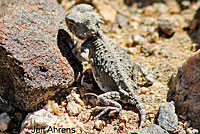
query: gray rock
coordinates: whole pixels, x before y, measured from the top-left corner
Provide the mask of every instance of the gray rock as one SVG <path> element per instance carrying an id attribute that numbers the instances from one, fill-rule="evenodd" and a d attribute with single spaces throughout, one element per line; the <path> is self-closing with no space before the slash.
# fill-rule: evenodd
<path id="1" fill-rule="evenodd" d="M 158 29 L 160 33 L 161 36 L 170 37 L 172 37 L 176 31 L 176 27 L 174 23 L 173 22 L 173 21 L 166 19 L 159 19 L 158 22 Z"/>
<path id="2" fill-rule="evenodd" d="M 168 85 L 170 89 L 168 93 L 168 101 L 174 100 L 173 101 L 175 102 L 176 110 L 177 114 L 187 117 L 192 121 L 192 125 L 198 127 L 196 128 L 200 128 L 200 115 L 199 117 L 200 109 L 200 83 L 200 50 L 197 52 L 185 61 L 181 67 L 178 70 L 177 74 L 172 76 L 168 84 Z"/>
<path id="3" fill-rule="evenodd" d="M 126 27 L 128 24 L 128 18 L 125 16 L 118 13 L 116 16 L 116 20 L 118 24 L 121 28 L 124 27 Z"/>
<path id="4" fill-rule="evenodd" d="M 59 29 L 65 29 L 64 15 L 65 15 L 61 7 L 52 0 L 42 0 L 38 1 L 26 0 L 24 1 L 17 1 L 17 3 L 9 7 L 7 12 L 0 20 L 0 94 L 2 98 L 7 100 L 17 107 L 23 110 L 30 110 L 36 106 L 39 102 L 46 100 L 53 95 L 62 88 L 66 88 L 71 85 L 74 81 L 74 72 L 67 59 L 63 56 L 59 47 L 63 42 L 60 37 Z M 64 35 L 65 38 L 69 36 Z"/>
<path id="5" fill-rule="evenodd" d="M 169 131 L 173 131 L 177 128 L 178 122 L 178 118 L 175 112 L 174 102 L 165 102 L 167 103 L 162 103 L 160 107 L 160 109 L 158 119 L 159 126 L 160 126 L 166 130 Z"/>
<path id="6" fill-rule="evenodd" d="M 11 120 L 8 114 L 7 116 L 7 113 L 3 113 L 1 114 L 0 115 L 0 131 L 4 131 L 7 130 L 9 124 Z"/>
<path id="7" fill-rule="evenodd" d="M 147 126 L 136 131 L 131 134 L 167 134 L 169 133 L 165 130 L 164 130 L 159 126 L 155 124 L 150 124 L 152 125 L 147 125 Z"/>

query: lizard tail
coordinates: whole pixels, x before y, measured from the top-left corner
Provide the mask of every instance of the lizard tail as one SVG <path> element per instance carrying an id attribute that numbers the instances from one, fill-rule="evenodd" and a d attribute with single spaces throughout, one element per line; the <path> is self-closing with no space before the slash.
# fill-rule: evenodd
<path id="1" fill-rule="evenodd" d="M 131 104 L 135 104 L 138 109 L 140 113 L 140 122 L 139 129 L 143 127 L 141 126 L 143 126 L 146 119 L 146 114 L 143 103 L 142 104 L 142 100 L 138 97 L 139 96 L 133 95 L 133 99 L 130 99 L 134 102 Z"/>

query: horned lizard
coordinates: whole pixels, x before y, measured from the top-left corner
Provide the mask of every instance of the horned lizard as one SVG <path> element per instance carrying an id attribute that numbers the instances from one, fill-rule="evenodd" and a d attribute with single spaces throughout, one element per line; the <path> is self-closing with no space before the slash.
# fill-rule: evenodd
<path id="1" fill-rule="evenodd" d="M 92 6 L 85 4 L 81 4 L 72 8 L 67 14 L 65 18 L 66 19 L 66 23 L 68 27 L 73 34 L 80 39 L 84 40 L 83 44 L 81 45 L 82 53 L 86 52 L 86 50 L 90 50 L 85 59 L 88 58 L 92 68 L 91 69 L 95 80 L 98 85 L 102 91 L 106 92 L 106 93 L 98 96 L 92 93 L 88 93 L 85 98 L 87 99 L 96 105 L 102 104 L 107 106 L 103 107 L 97 106 L 96 108 L 103 110 L 97 117 L 99 117 L 109 110 L 111 110 L 110 114 L 117 112 L 123 108 L 117 101 L 118 99 L 124 103 L 129 103 L 135 105 L 139 109 L 141 118 L 139 129 L 143 126 L 146 116 L 144 107 L 142 101 L 139 96 L 138 90 L 138 86 L 136 82 L 136 78 L 133 72 L 137 70 L 141 71 L 140 67 L 136 64 L 133 65 L 128 55 L 123 49 L 119 47 L 119 44 L 111 39 L 107 38 L 100 28 L 100 23 L 102 23 L 101 17 L 96 13 Z"/>

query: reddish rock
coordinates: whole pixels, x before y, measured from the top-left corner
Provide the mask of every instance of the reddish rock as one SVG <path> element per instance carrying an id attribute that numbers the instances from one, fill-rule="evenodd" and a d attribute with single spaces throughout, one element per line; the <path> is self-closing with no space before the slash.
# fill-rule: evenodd
<path id="1" fill-rule="evenodd" d="M 193 125 L 198 127 L 199 129 L 200 125 L 200 79 L 200 49 L 199 51 L 195 53 L 195 54 L 185 61 L 183 65 L 179 69 L 175 77 L 173 75 L 169 83 L 170 91 L 169 89 L 168 97 L 169 101 L 171 99 L 175 101 L 176 110 L 180 115 L 184 115 L 189 118 L 188 119 L 192 120 Z"/>
<path id="2" fill-rule="evenodd" d="M 196 12 L 193 19 L 190 24 L 189 26 L 189 30 L 188 33 L 190 36 L 193 42 L 196 43 L 195 49 L 197 50 L 200 49 L 200 35 L 199 37 L 200 33 L 200 7 L 199 7 Z"/>
<path id="3" fill-rule="evenodd" d="M 62 38 L 58 35 L 64 35 L 58 33 L 58 29 L 64 29 L 65 27 L 64 14 L 61 7 L 56 3 L 52 0 L 40 0 L 38 1 L 26 0 L 24 1 L 19 1 L 15 4 L 11 6 L 5 15 L 1 17 L 0 24 L 0 95 L 3 99 L 8 100 L 14 105 L 19 108 L 23 110 L 30 110 L 36 106 L 39 103 L 45 100 L 54 95 L 54 93 L 58 91 L 63 88 L 66 88 L 71 85 L 74 81 L 75 77 L 74 72 L 71 66 L 66 58 L 62 54 L 59 45 L 62 44 L 62 39 L 61 41 L 57 40 Z"/>

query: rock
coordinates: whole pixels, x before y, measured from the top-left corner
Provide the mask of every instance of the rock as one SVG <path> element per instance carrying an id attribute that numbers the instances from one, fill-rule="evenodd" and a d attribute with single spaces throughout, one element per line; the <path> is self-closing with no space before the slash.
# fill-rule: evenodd
<path id="1" fill-rule="evenodd" d="M 11 117 L 10 119 L 9 115 L 6 114 L 8 113 L 4 113 L 0 114 L 0 131 L 4 131 L 7 130 L 9 124 L 11 120 Z"/>
<path id="2" fill-rule="evenodd" d="M 199 134 L 199 131 L 197 129 L 187 128 L 187 134 Z"/>
<path id="3" fill-rule="evenodd" d="M 178 123 L 178 118 L 175 112 L 174 102 L 165 102 L 167 103 L 162 103 L 160 107 L 158 119 L 157 118 L 158 122 L 159 126 L 160 126 L 164 129 L 168 131 L 172 131 L 176 130 Z"/>
<path id="4" fill-rule="evenodd" d="M 21 127 L 21 131 L 20 134 L 32 134 L 35 128 L 36 131 L 37 127 L 39 132 L 36 133 L 49 133 L 47 134 L 54 133 L 86 133 L 87 130 L 84 129 L 84 124 L 78 120 L 74 118 L 70 118 L 68 114 L 66 113 L 61 114 L 63 115 L 55 115 L 52 113 L 44 109 L 41 109 L 41 110 L 31 113 L 30 112 L 22 123 Z M 58 130 L 60 129 L 64 128 L 63 129 L 65 130 Z M 53 129 L 56 128 L 58 129 Z"/>
<path id="5" fill-rule="evenodd" d="M 64 107 L 58 106 L 57 102 L 56 104 L 55 101 L 53 101 L 49 100 L 47 105 L 45 107 L 46 110 L 53 113 L 57 115 L 60 115 L 64 113 L 65 109 Z"/>
<path id="6" fill-rule="evenodd" d="M 174 23 L 172 23 L 174 22 L 168 19 L 159 19 L 158 22 L 158 28 L 160 36 L 163 36 L 169 38 L 173 36 L 176 31 L 176 27 Z"/>
<path id="7" fill-rule="evenodd" d="M 67 111 L 69 114 L 70 115 L 77 115 L 81 112 L 82 108 L 79 104 L 77 104 L 73 101 L 72 101 L 68 103 L 66 107 Z"/>
<path id="8" fill-rule="evenodd" d="M 80 99 L 80 95 L 76 93 L 76 92 L 72 90 L 71 92 L 72 93 L 67 96 L 66 97 L 66 101 L 69 102 L 74 101 L 82 106 L 84 105 L 84 102 Z"/>
<path id="9" fill-rule="evenodd" d="M 125 124 L 123 122 L 119 124 L 119 128 L 121 129 L 125 129 Z"/>
<path id="10" fill-rule="evenodd" d="M 117 14 L 116 18 L 117 24 L 121 27 L 119 28 L 126 27 L 128 24 L 128 18 L 125 16 L 118 13 Z"/>
<path id="11" fill-rule="evenodd" d="M 177 0 L 182 10 L 186 9 L 190 7 L 191 3 L 192 0 L 188 1 L 189 0 Z"/>
<path id="12" fill-rule="evenodd" d="M 150 26 L 155 24 L 156 20 L 152 17 L 147 17 L 144 22 L 144 25 L 150 25 Z"/>
<path id="13" fill-rule="evenodd" d="M 167 13 L 169 9 L 167 5 L 163 3 L 159 2 L 161 3 L 155 3 L 154 2 L 153 7 L 157 9 L 157 12 L 162 14 Z"/>
<path id="14" fill-rule="evenodd" d="M 2 98 L 7 100 L 17 107 L 23 110 L 30 110 L 36 106 L 39 102 L 46 100 L 53 95 L 62 88 L 66 88 L 71 85 L 74 81 L 74 72 L 68 61 L 62 54 L 59 46 L 64 42 L 60 36 L 60 29 L 65 29 L 64 13 L 61 8 L 52 0 L 44 0 L 38 1 L 26 0 L 24 1 L 16 1 L 19 2 L 11 6 L 10 6 L 6 14 L 1 18 L 0 23 L 0 90 L 0 94 Z M 65 34 L 64 38 L 71 37 Z"/>
<path id="15" fill-rule="evenodd" d="M 183 63 L 182 67 L 179 68 L 177 74 L 172 76 L 168 84 L 168 85 L 170 89 L 168 93 L 168 101 L 174 100 L 173 101 L 175 102 L 176 112 L 180 115 L 188 117 L 192 122 L 193 126 L 195 126 L 198 128 L 200 128 L 200 115 L 199 117 L 200 109 L 200 83 L 200 49 L 199 51 L 195 53 L 190 57 Z"/>
<path id="16" fill-rule="evenodd" d="M 141 36 L 139 35 L 135 35 L 133 39 L 135 45 L 136 44 L 143 44 L 145 39 Z"/>
<path id="17" fill-rule="evenodd" d="M 100 14 L 103 18 L 105 22 L 110 22 L 114 23 L 115 19 L 116 19 L 117 11 L 109 4 L 101 3 L 103 4 L 98 4 L 96 5 L 98 10 Z"/>
<path id="18" fill-rule="evenodd" d="M 55 124 L 55 123 L 58 118 L 58 116 L 44 109 L 40 109 L 42 110 L 35 111 L 37 112 L 29 113 L 24 120 L 21 125 L 21 128 L 34 128 L 35 125 L 35 127 L 38 126 L 50 126 L 54 124 Z"/>
<path id="19" fill-rule="evenodd" d="M 157 13 L 157 9 L 151 5 L 145 7 L 144 6 L 143 11 L 145 15 L 149 15 L 149 16 L 153 14 Z"/>
<path id="20" fill-rule="evenodd" d="M 80 104 L 82 107 L 84 104 L 84 102 L 80 99 L 80 95 L 78 94 L 74 91 L 73 92 L 72 90 L 71 95 L 74 99 L 76 103 Z"/>
<path id="21" fill-rule="evenodd" d="M 140 50 L 142 54 L 143 52 L 145 56 L 149 56 L 154 54 L 155 50 L 155 48 L 152 44 L 146 43 L 148 44 L 144 44 L 140 47 L 142 48 Z"/>
<path id="22" fill-rule="evenodd" d="M 94 123 L 94 127 L 99 130 L 101 130 L 103 127 L 105 123 L 104 122 L 100 120 L 96 120 Z"/>
<path id="23" fill-rule="evenodd" d="M 150 42 L 155 42 L 159 40 L 159 34 L 156 32 L 155 32 L 151 35 L 150 40 Z"/>
<path id="24" fill-rule="evenodd" d="M 196 47 L 196 50 L 200 49 L 200 35 L 199 37 L 200 33 L 200 8 L 199 6 L 198 10 L 197 10 L 195 15 L 189 26 L 189 31 L 188 32 L 190 36 L 193 41 L 194 42 L 198 44 Z"/>
<path id="25" fill-rule="evenodd" d="M 150 124 L 152 125 L 147 125 L 147 126 L 136 131 L 131 134 L 168 134 L 168 132 L 167 131 L 162 129 L 162 128 L 155 124 Z"/>
<path id="26" fill-rule="evenodd" d="M 173 14 L 178 13 L 179 13 L 181 9 L 180 8 L 176 0 L 167 0 L 165 1 L 168 7 L 169 7 L 169 12 L 171 13 L 175 13 Z"/>

